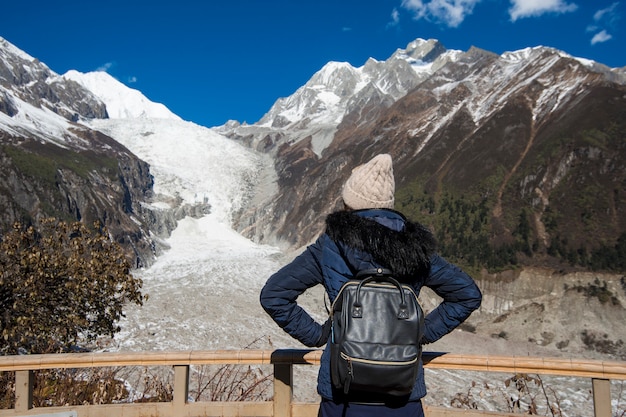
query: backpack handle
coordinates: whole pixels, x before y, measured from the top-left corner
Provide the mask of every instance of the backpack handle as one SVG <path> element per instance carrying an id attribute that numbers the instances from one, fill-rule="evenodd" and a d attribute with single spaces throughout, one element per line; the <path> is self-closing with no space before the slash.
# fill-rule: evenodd
<path id="1" fill-rule="evenodd" d="M 394 278 L 386 274 L 391 274 L 391 271 L 383 268 L 377 268 L 377 269 L 361 271 L 356 275 L 369 275 L 368 277 L 362 280 L 358 285 L 355 296 L 355 300 L 353 304 L 351 313 L 353 318 L 362 318 L 363 313 L 362 309 L 362 305 L 360 302 L 360 291 L 363 285 L 373 281 L 385 281 L 391 283 L 399 290 L 401 299 L 397 316 L 398 319 L 408 319 L 409 315 L 404 292 L 400 283 Z M 375 274 L 371 274 L 373 270 Z"/>

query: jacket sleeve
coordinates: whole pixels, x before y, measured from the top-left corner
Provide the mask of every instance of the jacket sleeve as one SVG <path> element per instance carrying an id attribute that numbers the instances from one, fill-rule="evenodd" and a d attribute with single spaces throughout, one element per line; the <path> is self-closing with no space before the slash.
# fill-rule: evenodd
<path id="1" fill-rule="evenodd" d="M 283 330 L 306 346 L 311 347 L 321 346 L 326 340 L 322 341 L 322 326 L 315 321 L 296 301 L 299 295 L 307 289 L 323 282 L 322 273 L 316 255 L 320 251 L 316 245 L 311 245 L 300 255 L 270 277 L 262 289 L 260 295 L 260 302 L 263 308 L 270 316 Z"/>
<path id="2" fill-rule="evenodd" d="M 470 316 L 473 311 L 479 308 L 482 300 L 482 295 L 478 287 L 472 278 L 455 265 L 448 262 L 436 254 L 431 260 L 431 269 L 430 274 L 424 285 L 430 288 L 443 299 L 439 305 L 425 317 L 425 326 L 424 343 L 433 343 L 454 329 Z"/>

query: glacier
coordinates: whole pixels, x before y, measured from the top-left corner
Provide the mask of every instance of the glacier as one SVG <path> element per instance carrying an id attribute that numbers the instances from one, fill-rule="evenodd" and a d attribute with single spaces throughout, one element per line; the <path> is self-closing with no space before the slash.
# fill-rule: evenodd
<path id="1" fill-rule="evenodd" d="M 148 268 L 137 270 L 133 274 L 144 281 L 143 290 L 149 297 L 142 307 L 129 306 L 125 319 L 120 322 L 122 330 L 113 340 L 117 350 L 180 350 L 242 348 L 254 340 L 265 336 L 270 325 L 258 303 L 244 300 L 256 300 L 262 285 L 272 272 L 279 268 L 279 248 L 257 244 L 235 232 L 230 226 L 234 213 L 242 208 L 269 160 L 262 156 L 204 127 L 176 119 L 122 118 L 88 121 L 89 126 L 114 138 L 150 165 L 154 181 L 154 199 L 151 203 L 156 210 L 174 209 L 184 204 L 206 204 L 207 214 L 198 218 L 186 217 L 178 222 L 176 229 L 163 242 L 168 249 Z"/>

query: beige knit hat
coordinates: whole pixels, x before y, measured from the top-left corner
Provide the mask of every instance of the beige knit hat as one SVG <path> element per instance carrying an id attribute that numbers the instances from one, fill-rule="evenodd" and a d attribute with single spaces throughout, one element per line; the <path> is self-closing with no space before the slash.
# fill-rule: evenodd
<path id="1" fill-rule="evenodd" d="M 368 162 L 353 169 L 351 175 L 344 185 L 342 192 L 342 197 L 346 205 L 350 208 L 355 210 L 369 208 L 386 208 L 393 209 L 394 205 L 394 200 L 395 184 L 393 172 L 392 159 L 390 155 L 386 154 L 379 154 Z"/>

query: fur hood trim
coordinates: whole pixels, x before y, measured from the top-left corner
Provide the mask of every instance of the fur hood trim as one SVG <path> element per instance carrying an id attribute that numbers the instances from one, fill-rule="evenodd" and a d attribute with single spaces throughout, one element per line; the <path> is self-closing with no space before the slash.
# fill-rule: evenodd
<path id="1" fill-rule="evenodd" d="M 331 239 L 337 243 L 371 254 L 374 260 L 381 265 L 390 269 L 400 277 L 423 277 L 427 275 L 430 269 L 430 259 L 436 250 L 436 240 L 430 231 L 419 223 L 410 222 L 399 213 L 394 211 L 389 211 L 399 216 L 404 225 L 400 230 L 394 230 L 380 223 L 372 218 L 360 215 L 352 211 L 341 211 L 330 214 L 326 220 L 327 228 L 326 232 Z"/>

